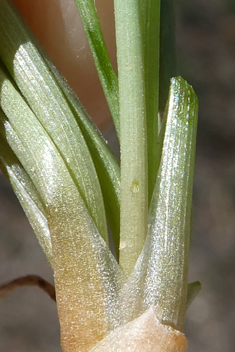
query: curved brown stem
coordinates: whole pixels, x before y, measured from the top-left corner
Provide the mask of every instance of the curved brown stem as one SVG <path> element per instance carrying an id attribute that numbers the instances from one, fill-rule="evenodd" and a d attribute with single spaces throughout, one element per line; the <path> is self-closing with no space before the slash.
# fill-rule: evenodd
<path id="1" fill-rule="evenodd" d="M 13 291 L 19 288 L 26 286 L 36 286 L 40 288 L 46 293 L 49 295 L 52 300 L 56 301 L 55 288 L 54 286 L 45 280 L 40 277 L 36 275 L 26 275 L 28 276 L 21 277 L 14 280 L 8 283 L 4 284 L 0 286 L 0 301 Z"/>

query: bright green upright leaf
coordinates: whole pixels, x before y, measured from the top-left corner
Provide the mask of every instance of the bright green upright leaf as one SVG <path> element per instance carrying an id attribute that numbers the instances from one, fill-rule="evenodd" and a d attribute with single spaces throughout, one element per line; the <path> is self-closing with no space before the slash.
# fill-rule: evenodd
<path id="1" fill-rule="evenodd" d="M 117 77 L 113 69 L 108 53 L 102 32 L 98 16 L 96 9 L 94 0 L 75 0 L 76 5 L 78 9 L 88 41 L 90 46 L 93 57 L 103 90 L 107 100 L 114 123 L 118 137 L 120 136 L 119 115 L 118 87 Z"/>
<path id="2" fill-rule="evenodd" d="M 159 110 L 161 117 L 163 116 L 167 101 L 171 78 L 177 76 L 177 68 L 175 36 L 175 13 L 174 9 L 175 5 L 175 2 L 171 0 L 161 0 L 160 27 L 160 69 L 159 76 L 160 80 L 159 99 Z"/>
<path id="3" fill-rule="evenodd" d="M 160 0 L 155 0 L 145 1 L 139 0 L 141 9 L 140 13 L 142 24 L 142 33 L 144 52 L 144 63 L 145 85 L 146 114 L 147 128 L 148 158 L 148 191 L 149 203 L 150 203 L 156 179 L 160 158 L 160 151 L 158 135 L 159 130 L 158 127 L 158 110 L 159 88 L 159 76 L 160 30 Z"/>

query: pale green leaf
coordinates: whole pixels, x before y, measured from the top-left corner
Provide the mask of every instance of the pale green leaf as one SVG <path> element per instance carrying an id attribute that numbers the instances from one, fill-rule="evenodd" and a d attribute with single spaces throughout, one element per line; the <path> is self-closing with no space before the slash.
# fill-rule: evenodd
<path id="1" fill-rule="evenodd" d="M 111 329 L 115 328 L 119 322 L 118 314 L 114 314 L 118 309 L 117 292 L 122 279 L 120 270 L 117 263 L 103 239 L 99 234 L 64 160 L 47 132 L 19 93 L 9 80 L 5 76 L 1 90 L 1 106 L 5 115 L 0 116 L 1 122 L 4 127 L 5 139 L 19 159 L 33 183 L 45 206 L 45 212 L 51 237 L 54 275 L 55 279 L 58 312 L 61 323 L 61 333 L 66 343 L 74 345 L 75 350 L 81 350 L 92 346 Z M 15 103 L 10 105 L 10 100 Z M 1 71 L 0 78 L 3 74 Z"/>
<path id="2" fill-rule="evenodd" d="M 121 294 L 125 308 L 123 321 L 129 321 L 137 316 L 151 306 L 159 305 L 162 311 L 162 319 L 165 324 L 170 325 L 179 330 L 183 329 L 187 305 L 187 287 L 189 244 L 190 240 L 192 192 L 195 152 L 197 121 L 197 98 L 192 88 L 181 78 L 172 78 L 171 83 L 163 147 L 161 161 L 149 212 L 149 228 L 146 243 L 134 269 Z"/>
<path id="3" fill-rule="evenodd" d="M 52 266 L 52 249 L 50 235 L 47 220 L 45 216 L 45 210 L 41 198 L 36 189 L 30 178 L 13 152 L 2 134 L 4 132 L 2 123 L 3 119 L 1 117 L 0 122 L 0 147 L 1 151 L 0 158 L 0 165 L 2 170 L 8 178 L 9 182 L 18 198 L 34 231 L 50 265 Z M 4 113 L 0 110 L 0 116 Z"/>
<path id="4" fill-rule="evenodd" d="M 38 119 L 52 139 L 66 164 L 73 179 L 96 225 L 99 232 L 108 243 L 108 237 L 106 220 L 103 199 L 98 178 L 96 172 L 91 156 L 83 136 L 77 123 L 62 93 L 39 52 L 30 40 L 26 27 L 22 25 L 14 9 L 9 2 L 0 1 L 0 54 L 2 59 L 25 99 Z M 2 75 L 1 82 L 5 79 Z M 6 98 L 9 93 L 4 95 Z"/>

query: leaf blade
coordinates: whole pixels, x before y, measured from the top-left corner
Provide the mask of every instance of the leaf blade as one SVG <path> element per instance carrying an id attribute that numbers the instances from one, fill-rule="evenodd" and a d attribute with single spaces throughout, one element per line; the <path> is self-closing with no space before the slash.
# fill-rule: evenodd
<path id="1" fill-rule="evenodd" d="M 30 223 L 45 254 L 48 261 L 52 267 L 52 250 L 50 234 L 46 217 L 45 216 L 45 210 L 43 206 L 41 198 L 36 190 L 34 185 L 28 175 L 23 168 L 21 164 L 7 143 L 2 135 L 2 125 L 0 122 L 0 136 L 1 134 L 0 143 L 1 152 L 0 157 L 0 162 L 1 168 L 4 173 L 8 179 L 17 197 L 23 208 Z M 0 115 L 4 113 L 0 110 Z"/>
<path id="2" fill-rule="evenodd" d="M 149 252 L 148 277 L 145 284 L 147 294 L 144 299 L 146 304 L 158 303 L 163 310 L 163 321 L 171 325 L 176 326 L 180 331 L 183 327 L 186 312 L 187 290 L 187 279 L 189 244 L 191 227 L 191 215 L 192 193 L 195 152 L 197 117 L 197 98 L 192 88 L 180 77 L 171 80 L 168 111 L 161 163 L 149 214 Z"/>
<path id="3" fill-rule="evenodd" d="M 100 233 L 108 244 L 108 234 L 102 194 L 94 165 L 85 141 L 79 127 L 76 122 L 61 91 L 58 87 L 43 59 L 33 43 L 25 25 L 23 25 L 14 9 L 9 2 L 0 1 L 0 39 L 2 44 L 0 48 L 0 54 L 2 59 L 21 91 L 28 103 L 40 122 L 48 132 L 64 159 L 90 213 Z"/>
<path id="4" fill-rule="evenodd" d="M 117 77 L 113 69 L 108 53 L 102 32 L 101 27 L 98 16 L 95 6 L 95 2 L 92 0 L 75 0 L 76 5 L 80 15 L 83 25 L 90 47 L 103 90 L 112 116 L 116 131 L 118 137 L 120 137 L 119 114 L 118 84 Z"/>
<path id="5" fill-rule="evenodd" d="M 119 316 L 113 312 L 118 310 L 118 287 L 122 282 L 122 274 L 117 263 L 106 244 L 98 232 L 96 227 L 63 159 L 49 135 L 9 80 L 5 80 L 2 86 L 1 105 L 8 119 L 1 116 L 1 120 L 5 127 L 6 140 L 14 151 L 32 180 L 45 205 L 45 212 L 51 237 L 53 264 L 56 288 L 57 303 L 61 324 L 61 333 L 64 346 L 72 346 L 76 349 L 85 351 L 96 343 L 111 329 L 117 327 Z M 13 99 L 14 104 L 9 104 L 9 99 Z"/>

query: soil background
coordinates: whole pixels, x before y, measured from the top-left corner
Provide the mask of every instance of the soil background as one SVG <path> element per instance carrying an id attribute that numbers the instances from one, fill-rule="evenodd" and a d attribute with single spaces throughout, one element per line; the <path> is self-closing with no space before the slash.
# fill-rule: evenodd
<path id="1" fill-rule="evenodd" d="M 235 0 L 178 0 L 177 21 L 177 42 L 179 65 L 179 73 L 194 87 L 200 103 L 194 193 L 194 229 L 191 246 L 189 282 L 199 280 L 202 284 L 202 290 L 190 307 L 188 312 L 185 333 L 189 340 L 189 352 L 233 352 L 235 343 L 234 326 L 235 322 L 235 143 Z M 55 304 L 42 292 L 36 288 L 24 288 L 11 295 L 0 303 L 0 352 L 61 352 L 59 340 L 59 327 Z M 0 282 L 2 283 L 27 274 L 37 274 L 53 283 L 52 273 L 19 204 L 3 176 L 1 174 L 0 179 Z M 106 135 L 113 145 L 116 146 L 113 127 Z"/>

